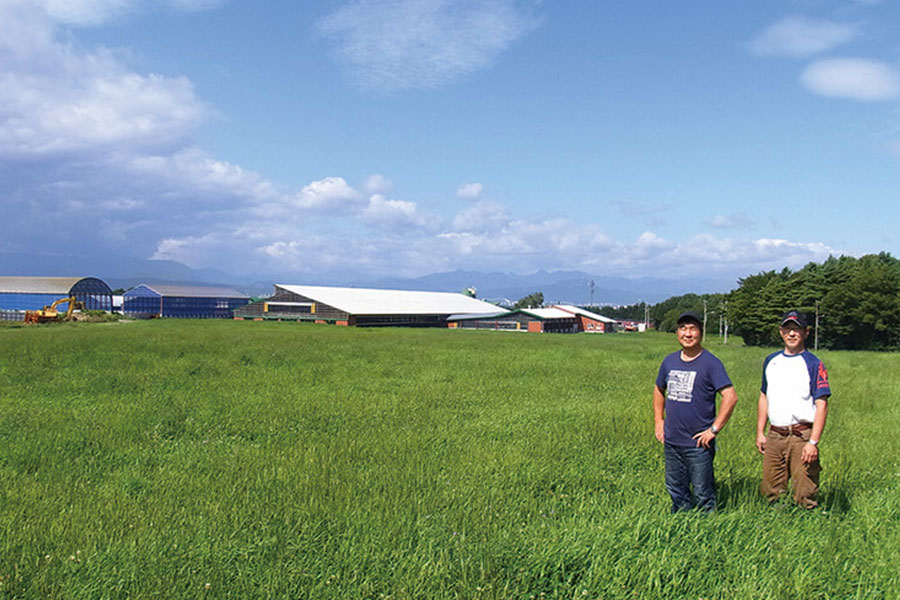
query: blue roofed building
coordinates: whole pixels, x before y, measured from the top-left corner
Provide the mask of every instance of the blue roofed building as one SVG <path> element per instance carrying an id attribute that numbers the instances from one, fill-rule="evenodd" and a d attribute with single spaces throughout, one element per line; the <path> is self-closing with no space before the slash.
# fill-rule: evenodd
<path id="1" fill-rule="evenodd" d="M 174 285 L 141 284 L 123 294 L 123 313 L 127 316 L 147 318 L 159 317 L 180 318 L 232 318 L 234 309 L 247 305 L 250 301 L 250 297 L 234 289 L 225 287 Z"/>
<path id="2" fill-rule="evenodd" d="M 0 310 L 5 314 L 13 314 L 30 310 L 38 310 L 60 299 L 73 297 L 84 305 L 84 309 L 112 311 L 112 291 L 108 284 L 100 279 L 92 277 L 42 277 L 2 276 L 0 280 Z M 68 303 L 61 303 L 57 308 L 62 311 L 68 310 Z"/>

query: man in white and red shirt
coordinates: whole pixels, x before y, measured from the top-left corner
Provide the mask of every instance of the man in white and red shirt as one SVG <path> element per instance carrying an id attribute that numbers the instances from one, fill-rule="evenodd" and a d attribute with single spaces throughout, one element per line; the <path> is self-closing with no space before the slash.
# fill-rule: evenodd
<path id="1" fill-rule="evenodd" d="M 757 448 L 763 455 L 763 475 L 760 491 L 770 502 L 774 502 L 786 491 L 789 479 L 793 481 L 794 501 L 805 508 L 816 508 L 820 469 L 818 445 L 825 425 L 831 392 L 824 363 L 805 348 L 808 328 L 805 316 L 797 311 L 790 311 L 782 317 L 779 332 L 785 344 L 784 350 L 769 355 L 764 362 L 762 383 L 758 406 L 757 437 Z M 764 431 L 767 420 L 769 424 L 768 436 Z"/>

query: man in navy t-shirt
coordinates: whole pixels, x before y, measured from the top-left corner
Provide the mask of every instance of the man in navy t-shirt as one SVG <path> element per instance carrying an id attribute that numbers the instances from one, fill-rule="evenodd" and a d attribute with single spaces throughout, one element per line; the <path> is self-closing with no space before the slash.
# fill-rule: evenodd
<path id="1" fill-rule="evenodd" d="M 656 438 L 664 445 L 666 487 L 672 499 L 672 512 L 697 508 L 708 511 L 715 510 L 716 496 L 713 466 L 716 436 L 729 419 L 737 401 L 737 394 L 720 360 L 702 346 L 702 323 L 696 313 L 686 312 L 678 318 L 676 335 L 682 349 L 665 357 L 660 367 L 653 393 L 653 402 Z M 715 400 L 717 392 L 722 396 L 721 410 L 717 418 Z"/>

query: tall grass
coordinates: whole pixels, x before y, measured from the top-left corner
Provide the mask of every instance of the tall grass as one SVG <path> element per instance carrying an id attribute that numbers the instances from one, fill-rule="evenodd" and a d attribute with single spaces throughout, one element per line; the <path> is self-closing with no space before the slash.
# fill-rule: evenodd
<path id="1" fill-rule="evenodd" d="M 707 341 L 728 368 L 741 398 L 734 416 L 721 435 L 716 463 L 721 508 L 714 516 L 669 515 L 661 448 L 653 437 L 650 391 L 661 358 L 677 347 L 673 336 L 663 334 L 574 336 L 440 330 L 358 329 L 298 324 L 169 320 L 119 325 L 72 325 L 0 329 L 0 590 L 1 597 L 119 598 L 900 598 L 900 459 L 897 354 L 823 352 L 835 393 L 822 445 L 824 510 L 771 509 L 757 497 L 761 460 L 754 447 L 756 402 L 764 350 Z"/>

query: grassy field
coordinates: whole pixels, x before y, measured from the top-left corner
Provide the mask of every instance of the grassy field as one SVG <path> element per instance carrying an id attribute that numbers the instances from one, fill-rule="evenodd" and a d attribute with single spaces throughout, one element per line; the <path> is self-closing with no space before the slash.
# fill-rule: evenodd
<path id="1" fill-rule="evenodd" d="M 714 516 L 669 515 L 661 448 L 652 435 L 651 388 L 660 359 L 677 348 L 673 334 L 545 335 L 443 330 L 361 329 L 281 323 L 170 320 L 125 324 L 0 327 L 0 598 L 805 598 L 900 598 L 900 357 L 894 354 L 823 352 L 835 392 L 822 445 L 824 510 L 810 512 L 766 507 L 756 494 L 761 465 L 754 446 L 756 403 L 764 349 L 708 343 L 729 369 L 740 398 L 734 417 L 720 436 L 717 466 L 721 508 Z"/>

